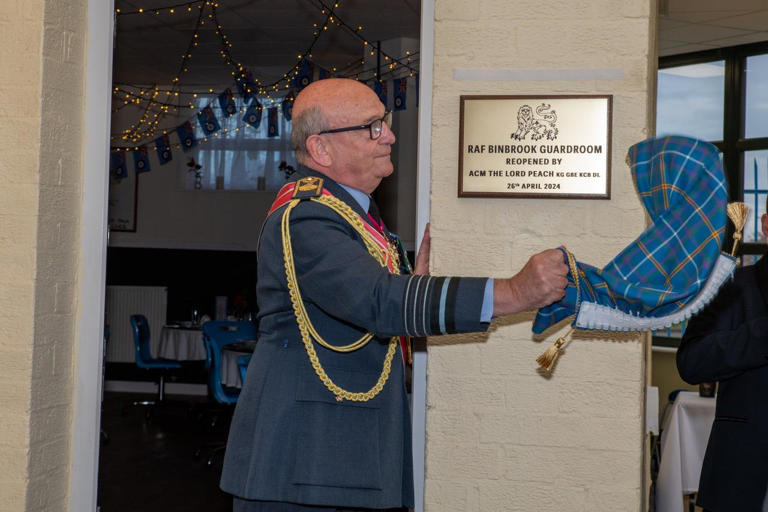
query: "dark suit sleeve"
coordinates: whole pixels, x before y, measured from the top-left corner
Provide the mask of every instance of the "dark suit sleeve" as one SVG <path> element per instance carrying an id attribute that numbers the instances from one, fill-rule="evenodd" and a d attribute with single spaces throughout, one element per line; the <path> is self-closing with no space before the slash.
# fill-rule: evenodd
<path id="1" fill-rule="evenodd" d="M 312 303 L 327 314 L 381 336 L 407 335 L 414 336 L 482 331 L 487 330 L 488 324 L 479 320 L 486 278 L 471 278 L 393 275 L 370 255 L 361 242 L 360 237 L 348 223 L 326 206 L 304 201 L 291 212 L 290 228 L 294 259 L 298 282 L 305 303 Z"/>
<path id="2" fill-rule="evenodd" d="M 682 379 L 691 384 L 723 380 L 749 370 L 768 364 L 768 318 L 761 298 L 757 293 L 757 287 L 748 281 L 755 275 L 750 273 L 748 279 L 738 279 L 726 284 L 712 303 L 690 320 L 677 353 L 677 367 Z"/>

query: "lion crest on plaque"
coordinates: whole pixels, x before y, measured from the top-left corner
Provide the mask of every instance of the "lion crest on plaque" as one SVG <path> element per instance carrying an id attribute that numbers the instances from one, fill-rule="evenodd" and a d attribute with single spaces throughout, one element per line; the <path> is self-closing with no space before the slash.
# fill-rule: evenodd
<path id="1" fill-rule="evenodd" d="M 545 138 L 549 140 L 555 140 L 558 134 L 558 130 L 556 126 L 557 116 L 555 111 L 551 109 L 551 104 L 540 103 L 535 109 L 528 105 L 523 105 L 519 108 L 517 116 L 517 130 L 511 134 L 511 138 L 515 140 L 524 140 L 530 134 L 531 140 L 539 140 Z"/>

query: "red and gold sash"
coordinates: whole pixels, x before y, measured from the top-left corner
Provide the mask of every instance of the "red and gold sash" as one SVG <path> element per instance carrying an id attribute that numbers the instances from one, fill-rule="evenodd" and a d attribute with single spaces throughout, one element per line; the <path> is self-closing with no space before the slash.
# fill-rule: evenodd
<path id="1" fill-rule="evenodd" d="M 294 199 L 325 196 L 338 200 L 332 193 L 322 186 L 322 178 L 305 178 L 296 182 L 287 183 L 280 189 L 268 212 L 267 217 Z M 386 235 L 373 226 L 363 217 L 357 214 L 367 232 L 375 244 L 390 273 L 400 273 L 400 263 L 397 248 L 393 247 Z M 409 337 L 399 337 L 401 353 L 404 363 L 412 364 L 412 356 Z"/>
<path id="2" fill-rule="evenodd" d="M 395 270 L 399 268 L 399 263 L 394 259 L 389 242 L 383 233 L 379 231 L 368 222 L 366 218 L 360 216 L 364 226 L 375 242 L 382 254 L 386 259 L 387 267 L 391 273 L 395 273 Z M 282 186 L 268 212 L 267 217 L 275 211 L 295 198 L 295 190 L 298 182 L 292 182 Z M 335 196 L 324 187 L 318 195 L 323 195 L 335 198 Z"/>

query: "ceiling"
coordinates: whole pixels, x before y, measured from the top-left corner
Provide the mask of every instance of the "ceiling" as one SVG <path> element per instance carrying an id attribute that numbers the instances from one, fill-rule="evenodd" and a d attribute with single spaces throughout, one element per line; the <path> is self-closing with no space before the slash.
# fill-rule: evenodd
<path id="1" fill-rule="evenodd" d="M 374 2 L 370 0 L 336 0 L 338 7 L 333 8 L 333 0 L 218 0 L 217 7 L 201 1 L 178 5 L 170 12 L 168 8 L 175 0 L 116 0 L 115 6 L 119 11 L 116 21 L 113 79 L 116 84 L 169 84 L 178 75 L 180 86 L 227 86 L 231 84 L 233 67 L 221 56 L 222 38 L 216 34 L 216 20 L 229 44 L 232 61 L 248 68 L 263 85 L 273 83 L 292 70 L 300 54 L 306 53 L 315 38 L 313 31 L 322 31 L 312 49 L 312 60 L 326 69 L 347 70 L 345 74 L 360 71 L 365 39 L 373 42 L 405 37 L 419 39 L 420 0 L 391 0 L 387 2 Z M 204 24 L 199 26 L 196 46 L 187 52 L 202 6 Z M 186 62 L 187 72 L 179 74 L 184 53 L 192 56 Z M 334 18 L 328 19 L 329 11 L 322 12 L 324 6 L 333 9 Z M 328 30 L 321 30 L 327 19 Z M 142 13 L 130 14 L 141 9 Z"/>
<path id="2" fill-rule="evenodd" d="M 335 67 L 342 75 L 349 76 L 373 65 L 360 63 L 364 52 L 363 40 L 382 41 L 404 37 L 417 39 L 419 35 L 420 0 L 391 0 L 385 3 L 366 0 L 337 0 L 337 7 L 333 7 L 330 0 L 219 0 L 216 8 L 199 1 L 188 4 L 177 4 L 172 14 L 167 7 L 175 0 L 115 0 L 117 9 L 114 62 L 114 81 L 118 84 L 169 84 L 176 75 L 182 88 L 201 86 L 218 88 L 231 85 L 232 61 L 250 69 L 263 85 L 273 83 L 292 70 L 300 55 L 307 51 L 315 38 L 313 31 L 322 31 L 311 51 L 313 60 L 327 69 Z M 677 54 L 768 40 L 768 0 L 658 0 L 659 14 L 658 47 L 660 56 Z M 221 56 L 222 38 L 216 34 L 216 20 L 230 44 L 230 64 Z M 196 47 L 188 49 L 202 5 L 204 24 L 199 27 Z M 330 13 L 321 11 L 330 6 L 336 15 L 326 31 L 320 29 Z M 182 56 L 187 53 L 191 56 L 184 65 L 189 70 L 181 74 Z M 412 59 L 416 62 L 418 48 L 414 48 Z M 128 14 L 143 9 L 142 14 Z"/>
<path id="3" fill-rule="evenodd" d="M 659 11 L 658 40 L 658 51 L 660 56 L 666 56 L 757 42 L 768 41 L 768 0 L 658 0 Z"/>

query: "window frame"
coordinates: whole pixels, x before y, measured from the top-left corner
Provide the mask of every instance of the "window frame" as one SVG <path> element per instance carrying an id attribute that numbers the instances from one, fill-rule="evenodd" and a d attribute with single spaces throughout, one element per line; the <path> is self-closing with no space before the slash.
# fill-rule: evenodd
<path id="1" fill-rule="evenodd" d="M 746 83 L 745 74 L 747 57 L 768 54 L 768 41 L 676 55 L 659 57 L 658 62 L 658 70 L 688 65 L 699 64 L 716 61 L 724 61 L 725 65 L 723 109 L 723 140 L 711 141 L 723 154 L 724 169 L 729 187 L 729 201 L 743 201 L 744 179 L 744 155 L 745 151 L 768 150 L 768 137 L 745 138 L 746 114 Z M 737 255 L 764 254 L 767 244 L 758 243 L 744 243 L 739 246 Z M 733 232 L 732 224 L 728 223 L 725 240 L 730 240 Z"/>

